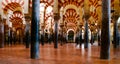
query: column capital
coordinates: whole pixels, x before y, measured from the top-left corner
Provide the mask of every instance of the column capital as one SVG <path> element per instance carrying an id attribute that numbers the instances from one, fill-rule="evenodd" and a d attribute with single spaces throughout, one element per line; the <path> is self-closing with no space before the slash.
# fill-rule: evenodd
<path id="1" fill-rule="evenodd" d="M 78 25 L 81 29 L 83 25 L 83 22 L 79 22 L 81 23 Z"/>
<path id="2" fill-rule="evenodd" d="M 91 17 L 90 16 L 89 12 L 87 13 L 85 13 L 83 17 L 87 20 Z"/>
<path id="3" fill-rule="evenodd" d="M 60 18 L 59 13 L 54 13 L 54 20 L 59 20 Z"/>
<path id="4" fill-rule="evenodd" d="M 46 28 L 45 27 L 44 23 L 41 23 L 41 24 L 42 29 Z"/>
<path id="5" fill-rule="evenodd" d="M 32 18 L 31 17 L 29 14 L 25 14 L 25 20 L 28 19 Z"/>
<path id="6" fill-rule="evenodd" d="M 112 17 L 115 21 L 119 18 L 120 14 L 119 16 L 119 13 L 114 13 Z"/>
<path id="7" fill-rule="evenodd" d="M 51 28 L 53 27 L 49 28 L 50 33 L 52 34 L 53 32 L 53 28 Z"/>

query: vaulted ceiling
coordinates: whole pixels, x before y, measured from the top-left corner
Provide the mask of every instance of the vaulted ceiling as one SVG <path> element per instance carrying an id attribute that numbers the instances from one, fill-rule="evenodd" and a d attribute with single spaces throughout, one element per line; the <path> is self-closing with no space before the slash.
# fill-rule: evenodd
<path id="1" fill-rule="evenodd" d="M 63 10 L 63 14 L 62 12 L 63 17 L 64 18 L 62 18 L 65 25 L 67 29 L 72 29 L 77 30 L 78 28 L 78 26 L 81 22 L 83 25 L 84 19 L 83 20 L 84 10 L 84 0 L 58 0 L 58 4 L 59 12 L 62 8 Z M 8 14 L 8 10 L 9 10 L 13 11 L 13 15 L 10 17 L 10 21 L 14 23 L 13 24 L 14 26 L 21 25 L 22 21 L 23 21 L 22 19 L 24 15 L 23 15 L 24 13 L 23 12 L 24 0 L 3 0 L 2 2 L 2 6 L 4 13 L 4 14 Z M 101 19 L 101 4 L 102 4 L 101 0 L 89 0 L 88 5 L 89 3 L 90 13 L 89 24 L 96 23 L 100 23 Z M 47 8 L 48 7 L 50 6 L 53 7 L 54 1 L 55 0 L 40 0 L 40 3 L 44 3 L 45 5 L 46 10 Z M 53 11 L 50 11 L 52 12 L 47 14 L 45 10 L 44 21 L 48 21 L 46 20 L 50 17 L 53 17 Z M 117 0 L 111 0 L 111 8 L 113 9 L 115 6 L 116 4 L 114 3 L 119 1 Z M 32 0 L 30 0 L 29 4 L 31 8 L 32 6 Z"/>

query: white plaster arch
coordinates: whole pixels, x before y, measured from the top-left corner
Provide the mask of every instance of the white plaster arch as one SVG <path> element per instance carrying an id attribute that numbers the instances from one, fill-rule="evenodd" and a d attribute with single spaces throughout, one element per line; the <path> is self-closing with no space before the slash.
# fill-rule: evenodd
<path id="1" fill-rule="evenodd" d="M 67 31 L 67 35 L 69 31 L 73 31 L 75 35 L 75 30 L 73 29 L 68 29 Z"/>
<path id="2" fill-rule="evenodd" d="M 73 41 L 75 42 L 75 34 L 76 36 L 75 31 L 74 29 L 69 29 L 68 28 L 67 33 L 66 37 L 68 41 L 68 37 L 69 33 L 68 35 L 69 31 L 73 31 L 74 33 Z"/>
<path id="3" fill-rule="evenodd" d="M 120 33 L 120 15 L 117 21 L 117 24 L 119 33 Z"/>
<path id="4" fill-rule="evenodd" d="M 120 16 L 117 21 L 118 24 L 120 24 Z"/>

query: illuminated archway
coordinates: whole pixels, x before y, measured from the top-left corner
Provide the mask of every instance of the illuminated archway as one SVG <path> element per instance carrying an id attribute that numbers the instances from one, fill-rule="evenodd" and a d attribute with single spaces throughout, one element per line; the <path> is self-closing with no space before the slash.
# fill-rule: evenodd
<path id="1" fill-rule="evenodd" d="M 67 41 L 70 42 L 74 42 L 75 40 L 75 33 L 74 29 L 70 29 L 68 31 L 67 29 L 67 34 L 66 38 L 67 36 Z"/>

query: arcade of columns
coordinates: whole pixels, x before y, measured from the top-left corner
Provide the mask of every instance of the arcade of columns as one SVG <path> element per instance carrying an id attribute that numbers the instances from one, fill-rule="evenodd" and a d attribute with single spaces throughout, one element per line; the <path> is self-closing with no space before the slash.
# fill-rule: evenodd
<path id="1" fill-rule="evenodd" d="M 118 23 L 117 21 L 119 17 L 120 9 L 120 5 L 119 0 L 48 0 L 50 1 L 44 0 L 4 0 L 0 1 L 0 2 L 2 6 L 1 9 L 2 10 L 0 13 L 1 13 L 0 32 L 2 38 L 0 38 L 0 41 L 3 43 L 0 43 L 0 48 L 4 47 L 4 45 L 6 37 L 8 37 L 8 41 L 11 36 L 10 37 L 11 32 L 12 32 L 21 38 L 18 38 L 21 42 L 23 37 L 22 38 L 23 35 L 26 36 L 26 42 L 28 42 L 29 38 L 26 34 L 30 36 L 31 33 L 31 58 L 38 58 L 39 56 L 39 42 L 38 40 L 39 36 L 37 35 L 42 34 L 45 38 L 45 33 L 50 34 L 54 33 L 55 37 L 54 46 L 54 48 L 58 48 L 58 34 L 65 35 L 64 37 L 68 36 L 69 31 L 72 31 L 74 34 L 75 35 L 73 39 L 78 35 L 76 34 L 80 34 L 84 33 L 85 37 L 85 48 L 88 48 L 89 37 L 89 33 L 91 33 L 91 35 L 95 33 L 100 33 L 101 30 L 101 51 L 100 58 L 103 59 L 109 59 L 110 50 L 109 52 L 110 44 L 110 37 L 112 33 L 113 33 L 113 36 L 114 48 L 117 48 L 118 46 L 117 38 L 118 36 Z M 27 13 L 24 6 L 25 6 L 29 6 L 28 7 Z M 27 43 L 26 44 L 26 48 L 29 48 L 29 43 Z M 112 32 L 113 30 L 110 30 L 110 28 L 113 28 L 114 30 L 114 32 Z M 28 1 L 28 5 L 26 3 L 26 1 Z M 6 33 L 8 33 L 8 35 L 6 36 Z M 31 25 L 31 29 L 30 27 Z"/>

